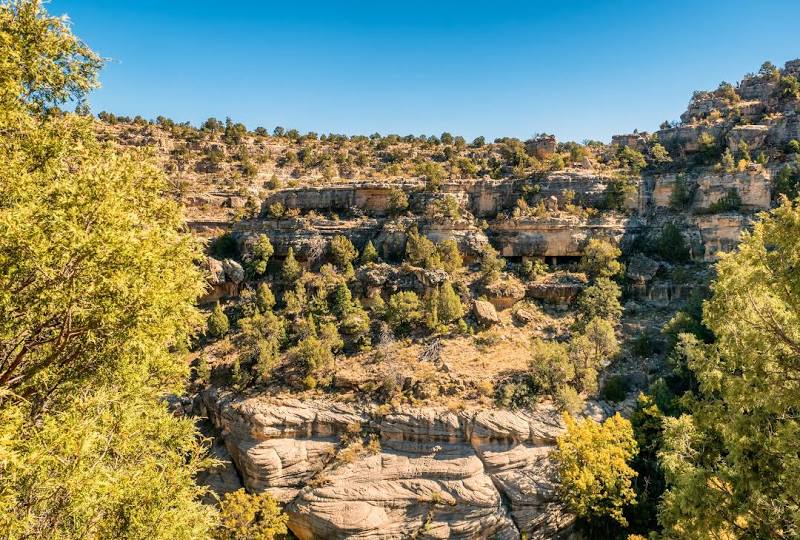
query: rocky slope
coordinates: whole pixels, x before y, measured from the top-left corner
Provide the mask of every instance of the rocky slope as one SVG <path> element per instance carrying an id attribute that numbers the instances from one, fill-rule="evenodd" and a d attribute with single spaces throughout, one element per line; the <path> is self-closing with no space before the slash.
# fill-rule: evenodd
<path id="1" fill-rule="evenodd" d="M 387 412 L 374 407 L 323 400 L 233 396 L 213 390 L 203 394 L 198 413 L 207 414 L 218 429 L 247 489 L 267 491 L 286 504 L 292 530 L 300 539 L 323 538 L 385 539 L 410 537 L 423 538 L 554 538 L 574 521 L 555 497 L 553 470 L 547 456 L 563 426 L 559 413 L 547 405 L 530 412 L 492 409 L 469 409 L 454 411 L 441 407 L 403 407 Z M 598 419 L 610 411 L 596 406 L 591 412 Z"/>
<path id="2" fill-rule="evenodd" d="M 598 420 L 616 410 L 630 411 L 637 393 L 664 370 L 663 356 L 634 354 L 630 341 L 643 335 L 657 335 L 661 326 L 708 277 L 710 263 L 733 248 L 759 211 L 769 209 L 782 189 L 775 180 L 796 166 L 800 97 L 785 90 L 800 70 L 798 60 L 777 71 L 766 68 L 734 87 L 696 94 L 681 121 L 655 132 L 624 135 L 555 171 L 445 179 L 432 186 L 429 178 L 413 177 L 317 182 L 268 189 L 231 225 L 225 219 L 190 221 L 195 230 L 207 233 L 209 224 L 228 231 L 235 253 L 209 257 L 209 302 L 231 300 L 252 287 L 242 264 L 258 235 L 267 235 L 275 251 L 265 281 L 280 294 L 294 285 L 281 282 L 276 271 L 290 247 L 307 270 L 320 267 L 335 236 L 347 236 L 360 252 L 371 241 L 384 261 L 360 266 L 350 279 L 350 288 L 363 304 L 398 291 L 414 291 L 422 297 L 452 277 L 446 272 L 401 263 L 412 226 L 435 242 L 454 239 L 472 270 L 488 244 L 510 263 L 500 282 L 490 286 L 463 278 L 457 288 L 476 328 L 489 328 L 473 336 L 446 335 L 384 342 L 368 353 L 340 355 L 336 380 L 328 392 L 293 392 L 277 384 L 236 393 L 215 382 L 184 409 L 210 419 L 218 436 L 215 452 L 230 462 L 205 480 L 221 492 L 236 488 L 238 480 L 251 491 L 267 491 L 284 503 L 292 532 L 300 538 L 551 538 L 568 535 L 574 520 L 558 500 L 549 453 L 563 428 L 560 414 L 549 400 L 513 410 L 499 405 L 491 389 L 515 380 L 527 367 L 528 344 L 533 337 L 565 340 L 572 330 L 574 304 L 588 280 L 574 265 L 591 238 L 607 238 L 625 251 L 625 309 L 618 333 L 624 342 L 622 354 L 600 377 L 623 376 L 632 384 L 625 399 L 613 405 L 591 397 L 583 413 Z M 244 197 L 206 194 L 196 199 L 197 207 L 245 208 Z M 685 260 L 664 252 L 665 231 L 675 231 L 686 250 Z M 386 385 L 400 387 L 410 397 L 401 402 L 374 399 Z M 219 357 L 222 372 L 235 344 L 210 345 L 204 353 Z M 542 160 L 559 150 L 549 138 L 527 148 Z M 620 167 L 627 148 L 648 158 L 643 168 Z M 543 273 L 523 279 L 519 270 L 527 261 L 550 265 Z M 658 145 L 667 150 L 668 158 L 652 159 Z M 399 192 L 408 204 L 396 209 Z"/>

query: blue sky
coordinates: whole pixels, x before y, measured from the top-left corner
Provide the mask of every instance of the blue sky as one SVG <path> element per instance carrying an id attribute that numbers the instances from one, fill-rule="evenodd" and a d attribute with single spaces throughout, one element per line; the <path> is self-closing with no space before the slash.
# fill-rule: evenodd
<path id="1" fill-rule="evenodd" d="M 561 140 L 608 139 L 615 133 L 656 129 L 660 121 L 677 119 L 695 89 L 711 89 L 724 79 L 733 82 L 768 59 L 779 65 L 800 55 L 797 27 L 800 16 L 799 1 L 707 0 L 532 1 L 322 1 L 90 0 L 52 0 L 47 7 L 52 14 L 69 14 L 74 31 L 109 61 L 101 76 L 103 87 L 91 97 L 92 109 L 151 118 L 161 114 L 179 121 L 198 123 L 209 116 L 230 117 L 252 128 L 282 126 L 308 132 L 438 134 L 445 130 L 471 139 L 478 135 L 527 137 L 536 132 L 554 132 Z"/>

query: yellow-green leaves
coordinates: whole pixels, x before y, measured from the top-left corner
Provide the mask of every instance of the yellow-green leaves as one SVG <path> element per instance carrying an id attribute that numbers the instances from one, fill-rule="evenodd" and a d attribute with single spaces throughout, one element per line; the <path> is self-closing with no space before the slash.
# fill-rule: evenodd
<path id="1" fill-rule="evenodd" d="M 635 493 L 630 483 L 637 473 L 628 465 L 638 451 L 630 422 L 617 414 L 600 424 L 590 419 L 579 421 L 574 420 L 569 414 L 564 414 L 568 431 L 557 439 L 558 447 L 553 453 L 560 477 L 560 495 L 571 511 L 580 517 L 610 517 L 624 526 L 628 523 L 623 515 L 624 506 L 635 503 Z"/>
<path id="2" fill-rule="evenodd" d="M 2 0 L 0 4 L 0 101 L 3 112 L 27 105 L 35 112 L 42 112 L 47 107 L 57 105 L 72 99 L 80 99 L 90 90 L 98 86 L 97 75 L 103 60 L 70 32 L 67 18 L 49 16 L 43 9 L 40 1 L 24 0 Z"/>
<path id="3" fill-rule="evenodd" d="M 796 538 L 800 533 L 800 515 L 797 510 L 800 497 L 798 438 L 800 427 L 796 411 L 800 410 L 800 234 L 800 206 L 785 199 L 778 208 L 762 215 L 750 234 L 744 234 L 738 250 L 723 256 L 717 266 L 712 298 L 704 304 L 703 322 L 714 334 L 715 342 L 709 346 L 682 334 L 676 349 L 698 381 L 701 395 L 685 400 L 691 414 L 665 421 L 664 445 L 659 455 L 669 486 L 663 497 L 659 519 L 668 537 L 689 539 L 744 538 Z"/>
<path id="4" fill-rule="evenodd" d="M 267 493 L 255 494 L 249 494 L 242 489 L 225 495 L 220 506 L 220 525 L 217 531 L 217 537 L 221 540 L 270 540 L 287 532 L 286 524 L 288 519 L 286 515 L 282 513 L 275 499 Z"/>
<path id="5" fill-rule="evenodd" d="M 208 537 L 215 513 L 198 502 L 204 491 L 195 484 L 194 476 L 208 464 L 194 424 L 174 417 L 160 400 L 165 392 L 182 387 L 187 367 L 184 360 L 169 350 L 179 350 L 200 321 L 194 302 L 205 286 L 195 262 L 199 252 L 184 228 L 179 207 L 167 197 L 164 174 L 145 152 L 120 152 L 99 143 L 92 133 L 91 120 L 47 109 L 70 99 L 79 99 L 95 84 L 99 58 L 72 35 L 64 20 L 48 16 L 38 0 L 0 0 L 0 381 L 0 537 L 78 539 L 191 539 Z"/>
<path id="6" fill-rule="evenodd" d="M 164 196 L 164 175 L 142 154 L 120 154 L 102 147 L 86 135 L 84 144 L 55 154 L 36 170 L 21 166 L 15 151 L 0 153 L 0 171 L 5 179 L 0 191 L 0 283 L 0 385 L 31 398 L 59 389 L 67 392 L 71 384 L 102 383 L 111 380 L 117 372 L 138 368 L 141 376 L 176 382 L 175 362 L 166 349 L 185 339 L 190 328 L 198 319 L 193 303 L 204 287 L 194 262 L 198 252 L 188 235 L 180 231 L 183 222 L 177 205 Z M 70 123 L 64 120 L 62 134 L 72 135 Z M 21 138 L 40 140 L 38 132 Z M 0 141 L 0 151 L 7 150 L 5 139 Z"/>

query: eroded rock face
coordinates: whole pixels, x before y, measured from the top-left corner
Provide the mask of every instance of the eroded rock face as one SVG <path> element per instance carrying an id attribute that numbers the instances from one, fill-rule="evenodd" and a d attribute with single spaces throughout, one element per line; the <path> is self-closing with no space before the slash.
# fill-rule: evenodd
<path id="1" fill-rule="evenodd" d="M 704 247 L 703 260 L 709 262 L 715 261 L 719 253 L 732 251 L 738 245 L 742 232 L 750 223 L 750 217 L 734 213 L 706 215 L 695 216 L 693 220 L 698 229 L 702 239 L 702 243 Z"/>
<path id="2" fill-rule="evenodd" d="M 244 277 L 244 271 L 239 263 L 228 259 L 221 261 L 208 256 L 206 272 L 207 288 L 205 295 L 197 301 L 201 304 L 205 304 L 218 301 L 223 298 L 232 297 L 236 296 L 239 291 L 239 285 Z"/>
<path id="3" fill-rule="evenodd" d="M 526 296 L 526 291 L 525 286 L 517 279 L 513 277 L 508 277 L 483 286 L 482 290 L 487 299 L 493 304 L 496 309 L 503 310 L 511 307 Z"/>
<path id="4" fill-rule="evenodd" d="M 286 503 L 290 529 L 301 539 L 324 538 L 338 539 L 449 538 L 493 538 L 498 539 L 553 538 L 569 529 L 574 520 L 556 500 L 553 470 L 548 455 L 563 427 L 558 413 L 546 406 L 531 413 L 489 409 L 454 412 L 442 407 L 403 407 L 381 418 L 371 405 L 358 406 L 317 400 L 278 399 L 262 397 L 235 398 L 211 390 L 202 397 L 209 416 L 219 430 L 247 488 L 269 492 Z M 342 439 L 354 424 L 373 433 L 381 443 L 369 449 L 359 445 L 343 448 Z"/>
<path id="5" fill-rule="evenodd" d="M 544 277 L 528 284 L 526 294 L 530 298 L 542 301 L 551 304 L 565 306 L 569 304 L 577 298 L 580 293 L 587 285 L 587 281 L 584 275 L 577 274 L 549 274 Z"/>
<path id="6" fill-rule="evenodd" d="M 683 175 L 687 188 L 693 195 L 687 211 L 707 211 L 711 205 L 727 194 L 729 190 L 736 189 L 741 198 L 743 207 L 750 210 L 762 210 L 770 208 L 771 194 L 771 175 L 768 170 L 760 167 L 754 167 L 744 171 L 731 174 L 725 174 L 708 171 L 692 176 Z M 672 196 L 678 178 L 676 174 L 660 175 L 655 178 L 651 198 L 653 206 L 657 208 L 670 208 Z"/>
<path id="7" fill-rule="evenodd" d="M 492 229 L 503 256 L 510 257 L 529 257 L 533 256 L 574 257 L 580 256 L 587 241 L 593 237 L 604 237 L 620 241 L 626 231 L 636 226 L 629 219 L 615 216 L 609 216 L 593 219 L 585 219 L 575 216 L 562 216 L 564 217 L 532 218 L 504 221 L 493 225 Z"/>

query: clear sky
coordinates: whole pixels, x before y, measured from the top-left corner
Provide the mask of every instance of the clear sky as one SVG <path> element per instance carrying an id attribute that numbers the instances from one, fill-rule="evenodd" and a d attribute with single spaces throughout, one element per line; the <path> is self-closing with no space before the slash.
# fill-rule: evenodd
<path id="1" fill-rule="evenodd" d="M 779 65 L 800 55 L 800 0 L 639 0 L 463 1 L 375 0 L 354 1 L 62 0 L 52 0 L 47 7 L 52 14 L 69 14 L 75 32 L 109 61 L 102 74 L 103 87 L 91 98 L 92 110 L 153 118 L 158 115 L 198 123 L 210 115 L 244 122 L 249 128 L 282 126 L 308 132 L 434 134 L 448 131 L 468 137 L 529 136 L 537 132 L 554 132 L 561 140 L 610 139 L 611 134 L 656 129 L 660 121 L 677 119 L 695 89 L 711 89 L 723 80 L 734 82 L 768 59 Z"/>

